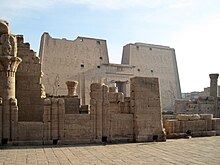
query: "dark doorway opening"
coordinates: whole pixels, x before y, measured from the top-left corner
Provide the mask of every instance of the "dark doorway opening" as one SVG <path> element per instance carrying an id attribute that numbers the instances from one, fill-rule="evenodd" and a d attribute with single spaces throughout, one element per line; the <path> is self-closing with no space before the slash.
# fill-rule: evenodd
<path id="1" fill-rule="evenodd" d="M 58 143 L 58 139 L 53 139 L 53 145 L 57 145 Z"/>
<path id="2" fill-rule="evenodd" d="M 158 135 L 154 135 L 153 137 L 153 141 L 157 141 L 158 139 Z"/>
<path id="3" fill-rule="evenodd" d="M 8 139 L 7 138 L 3 138 L 2 141 L 3 146 L 4 144 L 8 144 Z"/>
<path id="4" fill-rule="evenodd" d="M 191 131 L 189 130 L 187 130 L 186 133 L 187 136 L 191 136 Z"/>
<path id="5" fill-rule="evenodd" d="M 102 142 L 105 142 L 106 144 L 107 140 L 107 136 L 103 136 L 102 138 Z"/>

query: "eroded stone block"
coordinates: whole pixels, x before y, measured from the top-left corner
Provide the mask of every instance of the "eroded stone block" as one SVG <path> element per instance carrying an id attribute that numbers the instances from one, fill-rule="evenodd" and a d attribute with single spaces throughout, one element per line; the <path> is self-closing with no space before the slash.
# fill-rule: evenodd
<path id="1" fill-rule="evenodd" d="M 176 116 L 176 120 L 177 119 L 180 121 L 184 121 L 195 120 L 199 120 L 200 119 L 200 115 L 196 114 L 179 114 Z"/>

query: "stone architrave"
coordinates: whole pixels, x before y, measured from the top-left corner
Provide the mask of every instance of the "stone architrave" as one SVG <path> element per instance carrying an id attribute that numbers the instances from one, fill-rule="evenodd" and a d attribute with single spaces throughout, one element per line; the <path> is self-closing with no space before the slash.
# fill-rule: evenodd
<path id="1" fill-rule="evenodd" d="M 66 83 L 68 91 L 68 96 L 77 96 L 77 88 L 78 82 L 76 81 L 67 81 Z"/>

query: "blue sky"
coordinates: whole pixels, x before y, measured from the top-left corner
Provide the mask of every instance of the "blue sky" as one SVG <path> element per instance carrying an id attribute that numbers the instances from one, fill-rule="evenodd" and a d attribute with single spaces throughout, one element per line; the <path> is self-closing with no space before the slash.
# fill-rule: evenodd
<path id="1" fill-rule="evenodd" d="M 220 48 L 220 0 L 0 0 L 0 18 L 8 20 L 10 24 L 12 34 L 23 34 L 26 42 L 30 42 L 32 48 L 37 52 L 39 51 L 40 38 L 43 32 L 48 32 L 52 37 L 59 38 L 65 38 L 73 40 L 78 36 L 82 36 L 105 39 L 107 40 L 110 62 L 115 63 L 120 63 L 121 59 L 122 51 L 123 46 L 128 43 L 143 42 L 153 44 L 159 44 L 175 48 L 178 65 L 181 86 L 182 92 L 201 91 L 205 87 L 209 86 L 209 73 L 219 73 L 220 69 Z"/>

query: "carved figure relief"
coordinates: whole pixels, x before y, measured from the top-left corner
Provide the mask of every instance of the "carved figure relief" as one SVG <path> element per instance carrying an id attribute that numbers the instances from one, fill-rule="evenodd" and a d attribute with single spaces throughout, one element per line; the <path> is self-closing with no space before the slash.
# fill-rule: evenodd
<path id="1" fill-rule="evenodd" d="M 17 51 L 16 38 L 12 35 L 8 34 L 4 34 L 1 36 L 2 50 L 2 55 L 5 56 L 16 56 Z"/>
<path id="2" fill-rule="evenodd" d="M 0 36 L 3 34 L 9 34 L 10 33 L 9 24 L 6 20 L 0 20 Z"/>
<path id="3" fill-rule="evenodd" d="M 56 95 L 57 96 L 58 91 L 60 87 L 60 79 L 59 74 L 56 74 L 56 76 L 54 80 L 53 87 L 53 95 Z"/>

